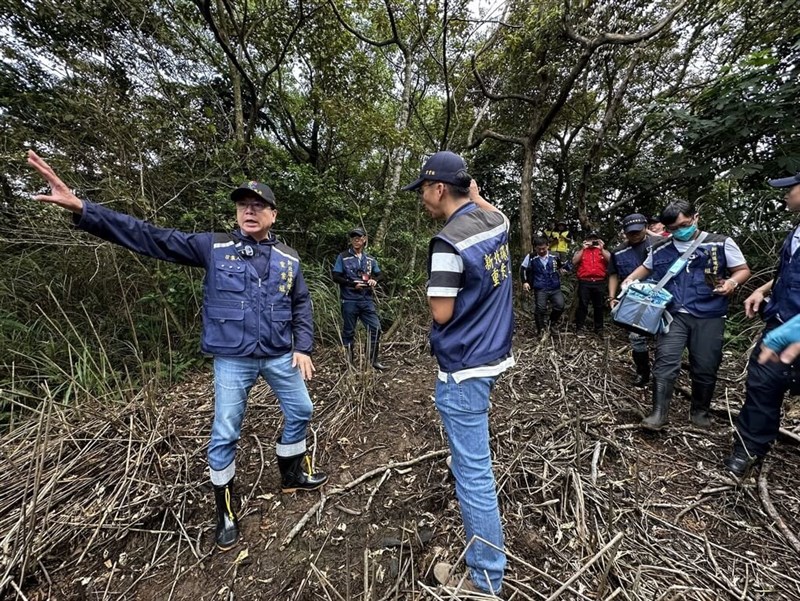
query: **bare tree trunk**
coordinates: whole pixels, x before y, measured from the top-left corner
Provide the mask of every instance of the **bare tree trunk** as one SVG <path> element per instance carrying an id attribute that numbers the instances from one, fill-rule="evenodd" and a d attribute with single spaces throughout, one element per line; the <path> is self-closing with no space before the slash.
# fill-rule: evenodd
<path id="1" fill-rule="evenodd" d="M 244 121 L 242 97 L 242 92 L 241 75 L 229 58 L 228 63 L 232 82 L 234 105 L 234 125 L 235 129 L 234 134 L 238 149 L 242 149 L 244 145 L 245 139 Z"/>
<path id="2" fill-rule="evenodd" d="M 532 180 L 536 157 L 536 147 L 526 143 L 524 146 L 524 157 L 521 182 L 520 207 L 519 215 L 520 223 L 521 246 L 524 256 L 532 251 Z"/>
<path id="3" fill-rule="evenodd" d="M 386 197 L 386 202 L 382 216 L 372 241 L 377 248 L 382 248 L 385 240 L 399 187 L 403 164 L 407 153 L 407 146 L 405 142 L 401 141 L 396 149 L 392 152 L 390 170 L 391 175 Z M 404 132 L 409 122 L 411 111 L 411 94 L 413 85 L 412 56 L 407 51 L 404 55 L 405 62 L 403 76 L 403 88 L 402 103 L 395 122 L 395 128 L 401 135 L 401 140 L 404 139 Z"/>

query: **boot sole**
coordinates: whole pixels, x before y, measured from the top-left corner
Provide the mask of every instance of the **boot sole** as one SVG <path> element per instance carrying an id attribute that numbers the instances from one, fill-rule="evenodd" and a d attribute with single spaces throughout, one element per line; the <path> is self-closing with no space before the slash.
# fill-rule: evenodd
<path id="1" fill-rule="evenodd" d="M 223 546 L 218 543 L 215 543 L 218 550 L 225 552 L 230 550 L 237 546 L 239 542 L 238 538 L 237 540 L 232 543 L 228 546 Z"/>
<path id="2" fill-rule="evenodd" d="M 293 493 L 299 491 L 315 491 L 321 488 L 326 483 L 322 483 L 314 487 L 304 487 L 282 488 L 281 491 L 283 493 Z"/>
<path id="3" fill-rule="evenodd" d="M 655 426 L 643 423 L 640 423 L 640 427 L 643 429 L 650 431 L 657 432 L 663 430 L 666 426 L 668 424 L 663 424 L 659 426 Z"/>

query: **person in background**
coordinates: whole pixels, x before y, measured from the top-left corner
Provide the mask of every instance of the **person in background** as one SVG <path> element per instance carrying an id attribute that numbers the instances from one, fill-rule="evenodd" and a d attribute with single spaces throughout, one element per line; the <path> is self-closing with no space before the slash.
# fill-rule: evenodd
<path id="1" fill-rule="evenodd" d="M 611 258 L 608 269 L 608 286 L 609 302 L 613 310 L 618 302 L 616 297 L 619 290 L 619 282 L 626 279 L 633 271 L 643 263 L 652 244 L 657 238 L 649 233 L 647 227 L 647 219 L 641 214 L 635 213 L 626 216 L 623 220 L 623 230 L 626 241 L 611 251 Z M 650 374 L 650 363 L 647 336 L 631 331 L 629 335 L 632 351 L 632 356 L 637 375 L 633 382 L 634 386 L 643 387 L 649 382 Z"/>
<path id="2" fill-rule="evenodd" d="M 612 257 L 596 231 L 590 231 L 585 235 L 581 249 L 576 252 L 572 260 L 578 281 L 578 297 L 579 303 L 575 319 L 576 331 L 579 336 L 584 335 L 584 327 L 590 303 L 593 307 L 594 333 L 602 336 L 604 329 L 604 292 L 609 262 Z"/>
<path id="3" fill-rule="evenodd" d="M 513 328 L 512 277 L 509 248 L 509 221 L 503 213 L 482 198 L 461 157 L 449 151 L 441 151 L 431 156 L 422 168 L 418 179 L 402 189 L 417 191 L 426 211 L 435 219 L 444 221 L 444 226 L 429 244 L 427 297 L 433 320 L 429 344 L 439 366 L 435 392 L 435 403 L 445 428 L 452 459 L 451 465 L 468 545 L 464 558 L 469 572 L 462 581 L 449 563 L 441 562 L 434 566 L 434 576 L 443 585 L 467 593 L 500 594 L 506 564 L 503 533 L 489 443 L 490 394 L 498 377 L 514 364 L 511 346 Z"/>
<path id="4" fill-rule="evenodd" d="M 51 189 L 50 195 L 35 195 L 34 200 L 54 204 L 72 212 L 74 226 L 98 237 L 152 258 L 205 269 L 201 350 L 214 357 L 215 412 L 207 455 L 217 512 L 216 546 L 224 551 L 238 543 L 239 531 L 233 500 L 235 457 L 249 392 L 261 375 L 275 392 L 284 419 L 283 431 L 277 437 L 276 454 L 283 492 L 319 489 L 327 480 L 327 474 L 313 471 L 306 449 L 306 432 L 314 409 L 304 381 L 311 379 L 315 370 L 311 358 L 313 347 L 313 326 L 311 300 L 296 251 L 277 240 L 271 229 L 277 217 L 276 198 L 267 184 L 248 180 L 230 194 L 239 228 L 229 233 L 185 233 L 169 228 L 161 228 L 75 196 L 43 159 L 29 150 L 28 163 L 44 177 Z"/>
<path id="5" fill-rule="evenodd" d="M 758 466 L 767 454 L 779 431 L 782 404 L 787 392 L 795 395 L 800 393 L 800 362 L 797 358 L 800 347 L 796 344 L 800 310 L 800 225 L 796 225 L 787 235 L 781 249 L 775 277 L 755 290 L 744 302 L 746 317 L 753 318 L 762 311 L 765 323 L 760 345 L 756 345 L 748 360 L 745 401 L 737 418 L 732 452 L 724 461 L 726 469 L 737 476 L 742 477 L 751 466 Z M 794 214 L 800 213 L 800 171 L 794 176 L 770 180 L 770 186 L 786 190 L 785 200 L 787 210 Z"/>
<path id="6" fill-rule="evenodd" d="M 654 235 L 664 237 L 668 237 L 670 234 L 665 228 L 664 224 L 660 221 L 660 215 L 655 215 L 648 218 L 647 222 L 648 224 L 647 228 L 650 233 Z"/>
<path id="7" fill-rule="evenodd" d="M 563 313 L 565 304 L 564 296 L 561 287 L 561 276 L 565 271 L 565 266 L 559 258 L 549 252 L 548 241 L 544 238 L 538 237 L 533 240 L 534 252 L 527 255 L 523 261 L 520 270 L 520 275 L 524 291 L 528 292 L 533 291 L 534 316 L 537 334 L 541 335 L 549 325 L 551 332 L 556 331 L 560 318 Z M 552 307 L 548 323 L 547 315 L 548 303 Z"/>
<path id="8" fill-rule="evenodd" d="M 338 255 L 332 270 L 332 279 L 340 286 L 341 308 L 343 320 L 342 341 L 349 363 L 354 366 L 354 356 L 353 343 L 357 321 L 361 320 L 368 332 L 367 358 L 375 370 L 382 371 L 387 367 L 379 361 L 379 349 L 381 329 L 380 321 L 374 302 L 374 288 L 383 275 L 376 258 L 366 253 L 367 237 L 366 232 L 358 226 L 349 232 L 350 247 Z"/>
<path id="9" fill-rule="evenodd" d="M 550 246 L 549 249 L 550 253 L 556 256 L 562 261 L 566 261 L 570 245 L 572 241 L 570 235 L 569 229 L 565 221 L 562 220 L 552 221 L 548 230 L 545 230 L 544 235 L 548 238 Z"/>
<path id="10" fill-rule="evenodd" d="M 655 360 L 653 367 L 653 408 L 651 414 L 642 420 L 641 427 L 651 430 L 660 430 L 667 422 L 675 381 L 679 373 L 683 351 L 688 348 L 692 387 L 690 419 L 696 427 L 707 428 L 711 425 L 709 409 L 714 393 L 718 369 L 722 359 L 722 347 L 729 300 L 735 289 L 749 279 L 750 272 L 745 259 L 734 240 L 724 235 L 702 232 L 698 228 L 699 214 L 689 202 L 673 201 L 661 212 L 661 220 L 672 236 L 658 241 L 653 245 L 642 266 L 638 267 L 623 283 L 623 288 L 635 280 L 643 280 L 649 276 L 654 281 L 659 281 L 693 244 L 696 238 L 703 236 L 699 245 L 676 275 L 664 287 L 674 297 L 667 309 L 674 319 L 668 332 L 657 335 Z"/>

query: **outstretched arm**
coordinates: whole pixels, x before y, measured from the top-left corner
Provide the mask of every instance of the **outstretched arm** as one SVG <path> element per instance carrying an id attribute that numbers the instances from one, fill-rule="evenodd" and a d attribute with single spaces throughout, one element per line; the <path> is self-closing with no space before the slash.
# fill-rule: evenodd
<path id="1" fill-rule="evenodd" d="M 83 202 L 76 196 L 72 192 L 47 163 L 33 151 L 29 149 L 27 161 L 47 182 L 51 189 L 50 195 L 37 195 L 32 198 L 37 201 L 55 204 L 76 214 L 81 214 L 83 207 Z"/>

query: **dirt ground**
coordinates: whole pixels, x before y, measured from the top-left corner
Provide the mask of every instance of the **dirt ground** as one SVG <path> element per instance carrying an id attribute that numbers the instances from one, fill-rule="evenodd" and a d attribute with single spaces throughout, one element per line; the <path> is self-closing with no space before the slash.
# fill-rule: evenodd
<path id="1" fill-rule="evenodd" d="M 386 345 L 387 372 L 347 369 L 337 349 L 323 349 L 315 360 L 319 371 L 310 386 L 316 409 L 309 438 L 317 466 L 331 474 L 323 493 L 281 494 L 273 447 L 281 418 L 269 389 L 261 383 L 252 392 L 237 460 L 237 488 L 242 542 L 225 554 L 214 549 L 214 506 L 204 458 L 213 413 L 211 376 L 207 369 L 169 392 L 159 403 L 158 439 L 138 470 L 149 475 L 128 484 L 125 494 L 142 500 L 135 515 L 101 491 L 86 506 L 103 500 L 104 512 L 71 517 L 69 538 L 32 562 L 20 587 L 5 589 L 6 599 L 151 599 L 405 600 L 454 598 L 431 584 L 431 565 L 442 560 L 459 564 L 465 543 L 454 487 L 445 464 L 446 442 L 432 399 L 436 364 L 424 351 L 424 337 L 413 334 L 416 343 Z M 731 442 L 730 414 L 742 404 L 744 356 L 726 355 L 714 404 L 715 423 L 708 433 L 689 426 L 686 394 L 677 391 L 669 426 L 659 434 L 644 433 L 636 426 L 649 407 L 649 391 L 629 386 L 633 373 L 623 332 L 581 339 L 567 332 L 537 340 L 523 321 L 514 344 L 518 366 L 501 378 L 494 392 L 491 419 L 493 453 L 509 558 L 504 599 L 800 599 L 800 555 L 788 538 L 800 531 L 797 444 L 782 437 L 769 457 L 760 492 L 756 475 L 737 482 L 719 468 Z M 798 433 L 800 406 L 788 402 L 783 428 Z M 125 442 L 124 415 L 117 436 Z M 689 387 L 685 373 L 679 384 Z"/>

